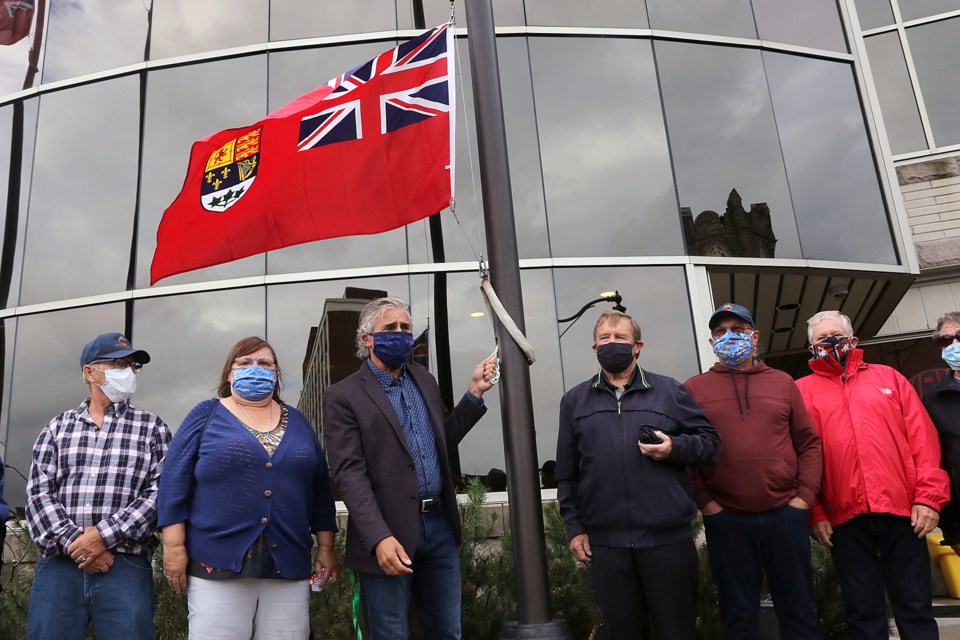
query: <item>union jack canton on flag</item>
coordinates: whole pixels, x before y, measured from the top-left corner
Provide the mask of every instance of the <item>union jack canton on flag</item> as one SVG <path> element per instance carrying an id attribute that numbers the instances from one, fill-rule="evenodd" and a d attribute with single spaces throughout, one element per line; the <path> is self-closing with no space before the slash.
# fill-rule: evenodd
<path id="1" fill-rule="evenodd" d="M 374 110 L 379 117 L 378 134 L 386 134 L 444 113 L 454 112 L 451 100 L 456 96 L 449 94 L 448 85 L 452 89 L 453 77 L 444 75 L 423 80 L 423 73 L 404 74 L 407 70 L 423 68 L 445 58 L 448 50 L 448 29 L 445 25 L 433 31 L 425 33 L 327 82 L 332 91 L 320 104 L 334 102 L 338 103 L 301 119 L 298 149 L 304 151 L 315 147 L 364 137 L 364 110 Z M 379 76 L 384 83 L 385 93 L 356 98 L 360 89 Z"/>

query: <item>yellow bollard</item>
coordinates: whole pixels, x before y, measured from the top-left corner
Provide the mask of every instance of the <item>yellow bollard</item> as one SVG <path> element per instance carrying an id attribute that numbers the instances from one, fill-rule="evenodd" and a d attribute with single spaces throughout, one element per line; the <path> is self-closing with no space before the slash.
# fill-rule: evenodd
<path id="1" fill-rule="evenodd" d="M 940 545 L 943 536 L 941 532 L 935 530 L 926 536 L 927 544 L 930 557 L 940 568 L 946 585 L 951 598 L 960 599 L 960 558 L 951 547 Z"/>

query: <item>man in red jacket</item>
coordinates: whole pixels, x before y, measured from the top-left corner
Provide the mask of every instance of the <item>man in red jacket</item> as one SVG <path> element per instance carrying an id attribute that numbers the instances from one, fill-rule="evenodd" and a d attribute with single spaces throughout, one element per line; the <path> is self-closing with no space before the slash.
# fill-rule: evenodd
<path id="1" fill-rule="evenodd" d="M 822 459 L 820 440 L 813 428 L 797 386 L 789 374 L 770 368 L 754 357 L 759 336 L 749 309 L 729 303 L 720 306 L 710 318 L 711 344 L 719 360 L 710 370 L 686 381 L 687 388 L 721 436 L 724 445 L 716 465 L 690 471 L 695 499 L 703 515 L 711 570 L 716 583 L 726 638 L 733 640 L 760 640 L 759 605 L 763 575 L 765 571 L 780 627 L 780 637 L 786 640 L 819 638 L 813 604 L 813 582 L 808 524 L 809 509 L 821 487 Z"/>
<path id="2" fill-rule="evenodd" d="M 891 367 L 864 363 L 849 318 L 836 311 L 823 311 L 808 319 L 812 374 L 797 381 L 824 450 L 824 477 L 821 493 L 811 512 L 811 534 L 818 543 L 831 548 L 846 608 L 848 626 L 854 639 L 885 639 L 888 635 L 884 601 L 885 587 L 901 638 L 938 639 L 938 627 L 932 615 L 931 575 L 924 536 L 938 525 L 939 511 L 949 499 L 949 479 L 940 467 L 941 453 L 937 432 L 909 381 Z"/>

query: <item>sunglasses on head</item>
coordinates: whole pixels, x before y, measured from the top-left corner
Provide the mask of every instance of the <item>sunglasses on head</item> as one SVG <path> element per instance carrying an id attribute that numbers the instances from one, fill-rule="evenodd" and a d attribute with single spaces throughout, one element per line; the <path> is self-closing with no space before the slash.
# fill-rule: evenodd
<path id="1" fill-rule="evenodd" d="M 960 333 L 949 335 L 938 335 L 935 340 L 937 345 L 941 348 L 945 348 L 951 345 L 955 341 L 960 341 Z"/>

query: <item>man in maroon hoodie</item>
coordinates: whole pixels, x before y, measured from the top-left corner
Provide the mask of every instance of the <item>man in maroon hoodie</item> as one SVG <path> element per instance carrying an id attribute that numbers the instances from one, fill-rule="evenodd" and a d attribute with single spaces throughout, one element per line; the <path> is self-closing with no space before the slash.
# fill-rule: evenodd
<path id="1" fill-rule="evenodd" d="M 720 306 L 710 318 L 711 344 L 719 360 L 709 371 L 689 379 L 685 384 L 721 437 L 724 446 L 716 465 L 690 470 L 694 495 L 703 515 L 711 570 L 716 583 L 726 639 L 735 640 L 759 640 L 759 605 L 763 573 L 767 576 L 783 640 L 819 638 L 813 604 L 813 583 L 808 522 L 809 509 L 820 489 L 822 470 L 821 445 L 796 384 L 787 373 L 770 368 L 755 358 L 758 335 L 749 309 L 729 303 Z"/>

